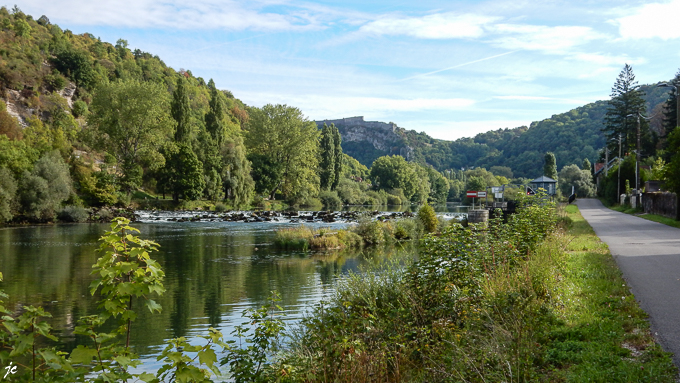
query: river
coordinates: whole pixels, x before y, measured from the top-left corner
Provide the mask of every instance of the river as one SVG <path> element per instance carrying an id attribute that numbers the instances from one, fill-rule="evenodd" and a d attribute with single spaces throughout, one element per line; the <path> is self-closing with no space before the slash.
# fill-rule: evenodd
<path id="1" fill-rule="evenodd" d="M 159 262 L 166 274 L 165 285 L 166 293 L 156 301 L 164 307 L 161 314 L 151 314 L 143 307 L 136 307 L 139 317 L 132 327 L 131 342 L 144 361 L 144 370 L 154 371 L 161 365 L 154 358 L 165 346 L 165 341 L 174 337 L 184 336 L 192 339 L 207 332 L 208 327 L 216 327 L 229 339 L 234 326 L 242 323 L 241 313 L 246 309 L 262 306 L 272 290 L 278 291 L 282 299 L 281 304 L 290 322 L 298 319 L 318 301 L 333 293 L 336 283 L 344 274 L 361 271 L 361 266 L 370 262 L 378 262 L 398 251 L 413 251 L 396 248 L 384 249 L 368 249 L 361 251 L 316 253 L 278 250 L 272 245 L 275 229 L 300 225 L 284 221 L 243 223 L 239 222 L 170 222 L 166 220 L 173 214 L 161 215 L 163 221 L 155 222 L 142 213 L 144 222 L 132 224 L 141 231 L 140 236 L 160 243 L 160 250 L 152 255 Z M 54 328 L 54 334 L 60 339 L 59 348 L 69 350 L 79 344 L 88 344 L 88 340 L 72 334 L 78 317 L 98 313 L 96 298 L 89 293 L 89 286 L 94 278 L 90 273 L 97 258 L 98 239 L 111 227 L 107 224 L 57 224 L 40 226 L 0 228 L 0 270 L 5 278 L 0 286 L 9 296 L 6 307 L 13 310 L 25 305 L 41 305 L 54 316 L 49 321 Z M 437 210 L 451 219 L 465 209 L 441 206 Z M 345 227 L 347 223 L 310 223 L 315 227 Z"/>

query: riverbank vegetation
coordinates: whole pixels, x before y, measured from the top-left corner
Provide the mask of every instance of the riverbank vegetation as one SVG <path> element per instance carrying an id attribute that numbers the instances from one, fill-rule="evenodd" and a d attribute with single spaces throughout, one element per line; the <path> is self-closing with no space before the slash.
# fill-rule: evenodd
<path id="1" fill-rule="evenodd" d="M 669 354 L 662 351 L 651 336 L 645 316 L 628 290 L 606 246 L 597 237 L 573 205 L 557 213 L 544 199 L 532 198 L 504 224 L 500 216 L 484 225 L 450 225 L 423 237 L 418 258 L 395 257 L 362 274 L 352 274 L 343 280 L 329 300 L 320 304 L 294 329 L 286 328 L 275 294 L 267 307 L 245 311 L 246 323 L 236 327 L 233 334 L 237 340 L 225 341 L 219 331 L 211 329 L 200 346 L 193 345 L 185 338 L 171 339 L 158 358 L 163 364 L 160 370 L 135 373 L 133 367 L 142 368 L 127 335 L 137 315 L 129 302 L 139 299 L 152 312 L 162 309 L 153 299 L 164 292 L 162 271 L 151 256 L 157 244 L 135 237 L 127 221 L 118 218 L 104 238 L 95 272 L 99 277 L 91 292 L 101 294 L 103 313 L 81 318 L 75 331 L 92 342 L 69 351 L 43 346 L 48 339 L 55 339 L 43 318 L 50 315 L 41 308 L 25 307 L 16 312 L 3 308 L 0 357 L 4 365 L 21 362 L 18 378 L 48 381 L 142 380 L 211 381 L 217 374 L 228 373 L 237 382 L 325 382 L 329 381 L 416 382 L 436 381 L 496 382 L 519 381 L 583 382 L 675 381 L 677 373 Z M 118 322 L 118 331 L 102 333 L 106 319 Z"/>

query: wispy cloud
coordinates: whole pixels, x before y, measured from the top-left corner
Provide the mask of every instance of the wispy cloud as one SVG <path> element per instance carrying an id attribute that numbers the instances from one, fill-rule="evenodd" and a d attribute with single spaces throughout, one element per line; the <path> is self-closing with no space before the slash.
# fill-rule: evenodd
<path id="1" fill-rule="evenodd" d="M 160 2 L 152 0 L 116 0 L 100 1 L 68 0 L 56 2 L 47 2 L 40 0 L 24 0 L 21 6 L 25 12 L 40 14 L 47 14 L 52 18 L 64 21 L 69 24 L 88 25 L 105 25 L 134 28 L 189 29 L 206 30 L 211 29 L 273 31 L 316 29 L 321 28 L 316 12 L 296 6 L 287 5 L 279 3 L 253 1 L 248 3 L 231 0 L 204 0 L 199 2 L 172 0 Z M 279 7 L 279 12 L 271 11 Z"/>
<path id="2" fill-rule="evenodd" d="M 680 28 L 678 28 L 678 18 L 680 14 L 680 0 L 675 0 L 665 3 L 655 3 L 647 4 L 637 9 L 634 14 L 617 19 L 620 35 L 625 39 L 659 38 L 664 40 L 680 38 Z"/>
<path id="3" fill-rule="evenodd" d="M 448 12 L 434 14 L 418 17 L 411 17 L 396 15 L 386 15 L 381 17 L 362 26 L 357 33 L 362 34 L 375 35 L 408 36 L 423 39 L 441 39 L 472 38 L 481 37 L 484 33 L 484 26 L 489 24 L 499 19 L 495 17 L 472 14 L 460 14 Z"/>
<path id="4" fill-rule="evenodd" d="M 497 24 L 492 27 L 493 32 L 502 36 L 491 39 L 493 45 L 507 49 L 520 50 L 540 51 L 544 53 L 555 54 L 562 54 L 577 46 L 585 44 L 594 40 L 606 38 L 606 36 L 596 31 L 589 27 L 579 26 L 552 26 L 517 24 Z"/>

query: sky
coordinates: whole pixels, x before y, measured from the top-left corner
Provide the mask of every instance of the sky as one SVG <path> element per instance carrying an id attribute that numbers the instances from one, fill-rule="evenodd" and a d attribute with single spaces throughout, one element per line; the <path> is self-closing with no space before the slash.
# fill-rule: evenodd
<path id="1" fill-rule="evenodd" d="M 219 89 L 227 89 L 248 105 L 285 104 L 299 108 L 310 120 L 363 116 L 368 121 L 395 122 L 399 127 L 425 132 L 435 138 L 452 140 L 491 130 L 520 127 L 591 102 L 608 99 L 614 82 L 626 63 L 631 65 L 640 85 L 673 79 L 680 67 L 680 1 L 611 1 L 607 0 L 537 1 L 511 0 L 478 1 L 440 0 L 402 1 L 317 0 L 309 1 L 266 0 L 133 0 L 16 0 L 16 6 L 36 19 L 44 14 L 54 23 L 77 34 L 86 32 L 114 44 L 120 38 L 128 40 L 128 47 L 158 55 L 169 67 L 190 70 L 194 76 L 213 79 Z"/>

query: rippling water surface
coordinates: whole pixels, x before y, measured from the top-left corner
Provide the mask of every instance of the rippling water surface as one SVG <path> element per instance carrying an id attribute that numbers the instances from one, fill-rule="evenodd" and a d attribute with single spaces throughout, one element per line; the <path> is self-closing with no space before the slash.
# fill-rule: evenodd
<path id="1" fill-rule="evenodd" d="M 138 319 L 133 325 L 131 342 L 144 359 L 145 369 L 154 370 L 161 364 L 154 357 L 164 348 L 165 340 L 180 336 L 192 338 L 206 333 L 209 327 L 217 327 L 228 339 L 234 327 L 242 322 L 241 314 L 244 309 L 264 305 L 271 290 L 279 291 L 289 321 L 296 321 L 317 302 L 332 293 L 338 279 L 348 272 L 360 272 L 360 266 L 369 262 L 379 262 L 398 250 L 371 249 L 359 252 L 315 253 L 277 250 L 272 244 L 275 229 L 296 226 L 288 221 L 248 223 L 212 221 L 208 222 L 168 222 L 166 216 L 158 223 L 142 215 L 144 222 L 135 224 L 143 237 L 160 243 L 160 251 L 154 254 L 166 273 L 166 293 L 157 300 L 163 307 L 162 314 L 151 314 L 144 307 L 137 307 Z M 5 277 L 0 287 L 10 296 L 8 308 L 17 308 L 21 305 L 41 305 L 54 316 L 51 321 L 63 349 L 68 350 L 87 341 L 73 335 L 75 321 L 81 316 L 97 313 L 96 299 L 89 293 L 92 265 L 97 258 L 98 239 L 109 228 L 109 224 L 71 224 L 8 228 L 0 229 L 0 270 Z M 347 223 L 314 223 L 309 226 L 337 228 L 345 227 Z M 449 218 L 457 216 L 456 208 L 442 209 L 442 214 Z"/>

